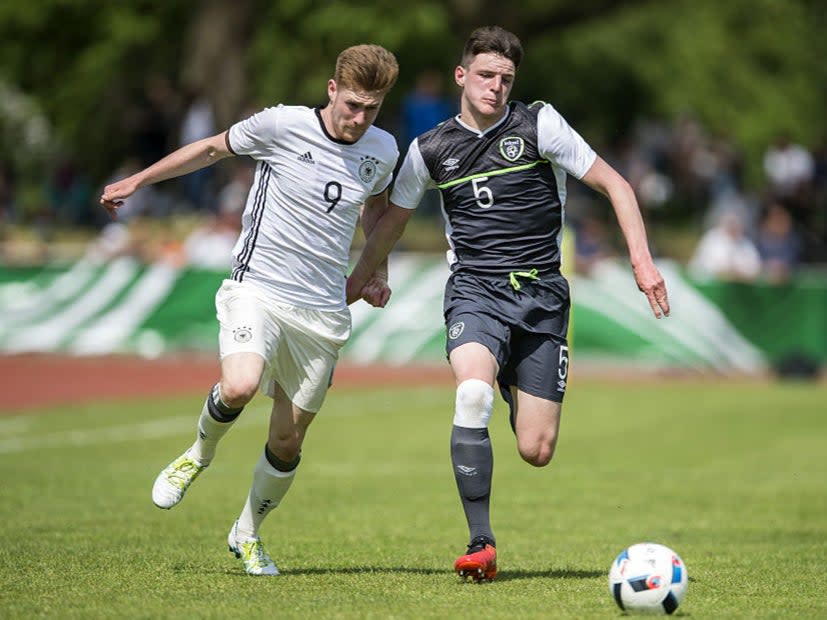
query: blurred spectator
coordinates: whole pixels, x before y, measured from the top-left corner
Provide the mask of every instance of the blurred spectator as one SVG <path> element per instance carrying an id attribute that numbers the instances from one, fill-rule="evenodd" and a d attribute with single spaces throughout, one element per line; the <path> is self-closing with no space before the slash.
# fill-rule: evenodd
<path id="1" fill-rule="evenodd" d="M 575 272 L 579 274 L 588 275 L 597 263 L 616 255 L 609 241 L 606 227 L 603 221 L 593 214 L 587 212 L 575 226 Z"/>
<path id="2" fill-rule="evenodd" d="M 691 204 L 701 204 L 707 202 L 709 198 L 703 175 L 707 170 L 707 161 L 703 154 L 706 147 L 707 137 L 705 129 L 699 121 L 691 114 L 686 113 L 677 119 L 672 127 L 669 170 L 676 189 L 676 194 L 686 200 Z"/>
<path id="3" fill-rule="evenodd" d="M 232 159 L 229 163 L 232 167 L 232 173 L 228 182 L 222 187 L 218 193 L 218 208 L 219 212 L 226 211 L 237 213 L 240 218 L 245 206 L 249 191 L 254 179 L 254 167 L 250 164 L 249 160 L 243 159 Z"/>
<path id="4" fill-rule="evenodd" d="M 179 147 L 214 135 L 217 134 L 212 105 L 204 95 L 193 91 L 188 94 L 179 136 Z M 180 182 L 183 189 L 185 198 L 192 208 L 198 211 L 213 210 L 213 205 L 210 200 L 211 186 L 214 180 L 215 170 L 211 165 L 181 177 Z"/>
<path id="5" fill-rule="evenodd" d="M 11 166 L 6 161 L 0 160 L 0 262 L 5 263 L 7 259 L 6 254 L 6 244 L 9 234 L 9 227 L 13 222 L 16 216 L 14 176 Z"/>
<path id="6" fill-rule="evenodd" d="M 707 230 L 716 226 L 725 213 L 734 213 L 740 219 L 748 236 L 755 230 L 757 207 L 753 198 L 746 196 L 736 189 L 732 188 L 721 192 L 715 196 L 703 217 L 703 229 Z"/>
<path id="7" fill-rule="evenodd" d="M 92 217 L 89 206 L 93 201 L 91 183 L 78 167 L 74 161 L 65 156 L 60 156 L 54 166 L 46 183 L 49 202 L 59 224 L 66 224 L 72 226 L 83 225 L 91 223 Z"/>
<path id="8" fill-rule="evenodd" d="M 232 250 L 239 236 L 241 228 L 240 213 L 221 207 L 216 215 L 205 215 L 204 222 L 190 233 L 183 244 L 184 262 L 190 266 L 207 269 L 222 270 L 228 269 L 231 263 Z"/>
<path id="9" fill-rule="evenodd" d="M 15 189 L 14 174 L 11 166 L 7 161 L 0 160 L 0 226 L 9 223 L 14 219 L 16 202 L 15 195 Z"/>
<path id="10" fill-rule="evenodd" d="M 183 245 L 184 257 L 187 264 L 208 269 L 227 270 L 231 263 L 231 253 L 241 231 L 241 216 L 245 207 L 248 194 L 253 181 L 253 169 L 245 160 L 235 160 L 232 179 L 219 191 L 218 210 L 214 216 L 210 216 L 188 236 Z"/>
<path id="11" fill-rule="evenodd" d="M 791 215 L 785 207 L 777 202 L 771 202 L 768 206 L 761 221 L 757 237 L 757 248 L 761 258 L 763 275 L 771 283 L 781 283 L 787 281 L 794 272 L 799 262 L 801 251 L 801 240 L 795 228 Z"/>
<path id="12" fill-rule="evenodd" d="M 119 222 L 127 223 L 134 218 L 145 215 L 156 217 L 168 216 L 172 209 L 172 198 L 153 185 L 150 185 L 139 189 L 125 200 L 123 205 L 118 212 Z M 127 177 L 142 169 L 140 162 L 136 159 L 126 159 L 102 185 L 105 186 Z"/>
<path id="13" fill-rule="evenodd" d="M 807 184 L 813 179 L 815 171 L 815 162 L 809 151 L 802 146 L 791 141 L 789 135 L 785 133 L 779 135 L 774 143 L 768 147 L 765 153 L 763 162 L 764 170 L 770 183 L 770 188 L 775 197 L 782 198 L 792 197 L 798 193 L 803 185 Z"/>
<path id="14" fill-rule="evenodd" d="M 91 241 L 87 248 L 85 256 L 89 261 L 95 264 L 103 264 L 116 257 L 135 254 L 134 242 L 128 225 L 120 221 L 113 221 L 104 225 L 97 237 Z"/>
<path id="15" fill-rule="evenodd" d="M 736 212 L 726 212 L 721 214 L 716 225 L 703 235 L 689 263 L 690 272 L 697 278 L 737 281 L 751 281 L 758 277 L 761 271 L 761 260 L 758 251 L 753 243 L 745 233 L 745 224 Z"/>
<path id="16" fill-rule="evenodd" d="M 445 96 L 441 72 L 431 69 L 422 72 L 417 76 L 414 89 L 404 97 L 401 105 L 402 121 L 402 146 L 403 152 L 415 137 L 429 130 L 458 112 L 457 102 L 453 99 Z"/>
<path id="17" fill-rule="evenodd" d="M 138 158 L 141 167 L 146 167 L 163 157 L 172 147 L 174 129 L 178 123 L 180 105 L 172 85 L 166 77 L 159 74 L 152 74 L 146 80 L 141 96 L 137 98 L 131 119 L 133 138 L 135 146 L 132 150 Z"/>
<path id="18" fill-rule="evenodd" d="M 417 76 L 414 89 L 405 96 L 401 104 L 401 145 L 403 153 L 415 137 L 429 130 L 445 120 L 458 113 L 458 103 L 453 99 L 444 95 L 443 77 L 440 71 L 429 69 L 422 72 Z M 438 191 L 433 189 L 425 192 L 417 210 L 420 215 L 433 215 L 439 212 L 441 203 Z"/>

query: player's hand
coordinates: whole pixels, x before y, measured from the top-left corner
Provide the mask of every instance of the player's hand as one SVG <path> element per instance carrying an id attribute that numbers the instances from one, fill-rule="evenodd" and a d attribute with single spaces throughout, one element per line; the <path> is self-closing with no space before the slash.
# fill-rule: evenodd
<path id="1" fill-rule="evenodd" d="M 348 306 L 361 299 L 361 291 L 364 285 L 364 282 L 357 282 L 351 274 L 346 281 L 346 302 Z"/>
<path id="2" fill-rule="evenodd" d="M 647 298 L 654 314 L 656 318 L 661 318 L 661 316 L 669 316 L 670 310 L 668 298 L 665 283 L 659 271 L 651 260 L 633 267 L 634 275 L 637 285 Z"/>
<path id="3" fill-rule="evenodd" d="M 133 194 L 137 189 L 137 185 L 130 177 L 106 186 L 100 198 L 100 203 L 107 211 L 113 220 L 117 220 L 117 210 L 124 204 L 124 199 Z"/>
<path id="4" fill-rule="evenodd" d="M 371 305 L 380 308 L 385 307 L 391 296 L 392 292 L 385 277 L 374 275 L 365 285 L 361 291 L 361 298 Z"/>

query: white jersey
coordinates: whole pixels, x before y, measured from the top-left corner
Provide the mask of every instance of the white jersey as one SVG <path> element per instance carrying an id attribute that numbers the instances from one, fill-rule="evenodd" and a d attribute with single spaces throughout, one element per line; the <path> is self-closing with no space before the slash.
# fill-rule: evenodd
<path id="1" fill-rule="evenodd" d="M 263 289 L 270 297 L 296 306 L 331 311 L 345 308 L 345 285 L 351 244 L 362 205 L 369 196 L 381 193 L 390 183 L 399 153 L 394 138 L 384 130 L 371 126 L 356 144 L 335 139 L 326 132 L 318 109 L 281 105 L 262 111 L 230 127 L 226 138 L 232 153 L 248 155 L 259 161 L 242 218 L 242 230 L 233 250 L 232 279 L 253 284 Z"/>

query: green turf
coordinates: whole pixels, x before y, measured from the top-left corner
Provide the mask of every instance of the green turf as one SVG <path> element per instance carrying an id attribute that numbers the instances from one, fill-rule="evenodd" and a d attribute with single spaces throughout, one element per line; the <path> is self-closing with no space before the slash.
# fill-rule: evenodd
<path id="1" fill-rule="evenodd" d="M 465 547 L 466 531 L 449 464 L 448 443 L 453 395 L 450 390 L 369 391 L 333 388 L 305 443 L 303 462 L 290 494 L 264 525 L 261 536 L 284 573 L 278 578 L 249 578 L 225 547 L 226 533 L 245 499 L 253 466 L 264 444 L 268 401 L 258 397 L 219 447 L 218 458 L 173 511 L 160 511 L 150 503 L 150 489 L 156 473 L 191 442 L 201 395 L 148 403 L 106 403 L 0 418 L 0 618 L 115 618 L 616 618 L 621 615 L 607 591 L 606 574 L 615 554 L 631 543 L 650 539 L 676 548 L 689 568 L 689 593 L 676 614 L 696 618 L 827 618 L 827 393 L 822 386 L 667 383 L 629 386 L 575 381 L 568 397 L 557 455 L 549 468 L 536 470 L 520 461 L 500 402 L 491 427 L 495 455 L 493 522 L 499 545 L 500 574 L 494 584 L 461 584 L 450 570 L 453 559 Z"/>

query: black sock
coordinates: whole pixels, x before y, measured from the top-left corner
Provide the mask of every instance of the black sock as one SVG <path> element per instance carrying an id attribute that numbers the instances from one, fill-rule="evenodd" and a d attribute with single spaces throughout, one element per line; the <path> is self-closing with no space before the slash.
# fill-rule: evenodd
<path id="1" fill-rule="evenodd" d="M 240 414 L 244 407 L 232 408 L 226 405 L 220 398 L 218 384 L 216 384 L 210 392 L 207 402 L 209 413 L 211 417 L 219 422 L 226 423 L 234 421 Z"/>
<path id="2" fill-rule="evenodd" d="M 286 473 L 290 472 L 296 469 L 301 459 L 301 452 L 291 461 L 284 461 L 272 452 L 267 444 L 265 444 L 265 456 L 270 465 L 278 471 Z"/>
<path id="3" fill-rule="evenodd" d="M 473 429 L 453 426 L 451 438 L 451 457 L 457 486 L 468 524 L 471 541 L 480 536 L 488 537 L 493 545 L 495 541 L 490 522 L 489 505 L 493 467 L 493 453 L 487 428 Z"/>

